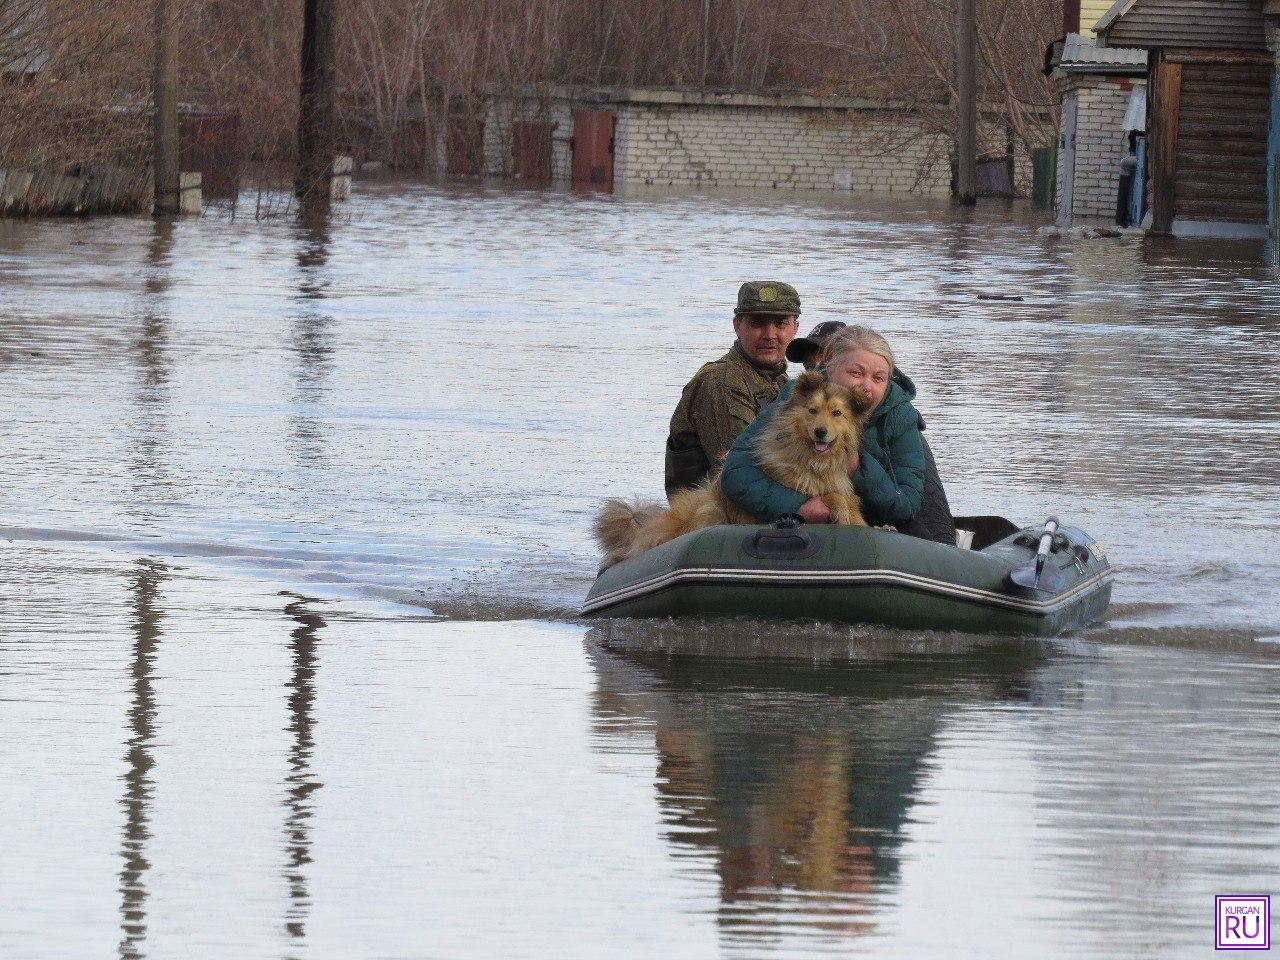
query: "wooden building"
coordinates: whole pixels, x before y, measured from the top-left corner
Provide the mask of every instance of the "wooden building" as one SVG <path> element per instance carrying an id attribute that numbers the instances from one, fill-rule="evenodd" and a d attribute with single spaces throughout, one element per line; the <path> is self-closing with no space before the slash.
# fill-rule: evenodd
<path id="1" fill-rule="evenodd" d="M 1264 236 L 1268 225 L 1268 196 L 1276 177 L 1274 151 L 1268 150 L 1269 130 L 1274 106 L 1275 56 L 1268 50 L 1263 0 L 1117 0 L 1095 27 L 1100 45 L 1150 50 L 1148 73 L 1149 96 L 1147 174 L 1151 232 L 1184 235 Z"/>

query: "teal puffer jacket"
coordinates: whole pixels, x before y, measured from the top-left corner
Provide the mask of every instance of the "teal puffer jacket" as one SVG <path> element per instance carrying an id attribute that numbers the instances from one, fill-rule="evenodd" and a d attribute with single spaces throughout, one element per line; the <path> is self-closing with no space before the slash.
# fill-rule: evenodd
<path id="1" fill-rule="evenodd" d="M 919 415 L 911 402 L 917 391 L 909 377 L 897 370 L 881 402 L 873 412 L 862 436 L 859 468 L 851 479 L 869 525 L 891 524 L 899 527 L 911 519 L 921 507 L 924 484 L 924 458 Z M 794 383 L 787 383 L 774 403 L 764 409 L 736 440 L 725 460 L 720 479 L 721 487 L 728 498 L 763 522 L 772 522 L 783 514 L 796 512 L 808 497 L 767 477 L 757 465 L 752 452 L 757 436 L 782 404 L 788 400 Z"/>

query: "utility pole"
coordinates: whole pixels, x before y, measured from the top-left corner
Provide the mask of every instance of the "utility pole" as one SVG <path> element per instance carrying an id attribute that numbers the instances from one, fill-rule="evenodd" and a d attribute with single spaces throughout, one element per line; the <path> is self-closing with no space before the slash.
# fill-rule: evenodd
<path id="1" fill-rule="evenodd" d="M 971 206 L 976 203 L 976 171 L 977 115 L 976 88 L 977 35 L 975 0 L 958 0 L 956 32 L 956 65 L 957 123 L 955 136 L 957 152 L 956 198 L 961 205 Z"/>
<path id="2" fill-rule="evenodd" d="M 710 12 L 711 0 L 703 0 L 702 15 L 702 43 L 701 86 L 706 87 L 709 62 L 710 20 Z"/>
<path id="3" fill-rule="evenodd" d="M 180 197 L 179 186 L 179 155 L 176 78 L 177 22 L 174 12 L 175 0 L 156 0 L 155 13 L 155 57 L 153 79 L 153 135 L 154 215 L 169 216 L 178 214 Z"/>
<path id="4" fill-rule="evenodd" d="M 330 174 L 335 152 L 335 121 L 336 117 L 334 35 L 334 7 L 337 0 L 304 0 L 304 15 L 301 62 L 300 106 L 298 128 L 298 161 L 295 180 L 295 191 L 304 214 L 328 212 L 330 201 Z"/>

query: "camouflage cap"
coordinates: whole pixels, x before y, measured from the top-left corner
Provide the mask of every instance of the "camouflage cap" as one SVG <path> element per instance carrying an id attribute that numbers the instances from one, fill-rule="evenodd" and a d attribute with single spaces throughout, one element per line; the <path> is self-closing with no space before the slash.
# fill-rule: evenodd
<path id="1" fill-rule="evenodd" d="M 774 281 L 748 281 L 741 286 L 738 295 L 737 305 L 734 311 L 735 315 L 750 314 L 764 314 L 797 316 L 801 313 L 799 296 L 794 287 L 786 283 Z"/>

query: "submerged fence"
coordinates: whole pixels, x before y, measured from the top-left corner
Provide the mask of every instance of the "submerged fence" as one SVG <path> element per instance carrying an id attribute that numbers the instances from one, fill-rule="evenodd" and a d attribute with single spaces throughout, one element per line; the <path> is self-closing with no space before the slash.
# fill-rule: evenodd
<path id="1" fill-rule="evenodd" d="M 151 207 L 151 186 L 149 170 L 106 164 L 28 170 L 14 169 L 0 170 L 0 215 L 17 216 L 39 216 L 65 214 L 143 212 Z"/>

